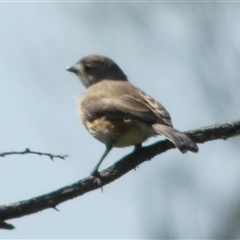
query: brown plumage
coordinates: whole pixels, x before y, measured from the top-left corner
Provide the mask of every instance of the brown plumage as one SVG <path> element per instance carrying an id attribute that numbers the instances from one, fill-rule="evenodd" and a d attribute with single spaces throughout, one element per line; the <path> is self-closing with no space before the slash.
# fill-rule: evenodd
<path id="1" fill-rule="evenodd" d="M 105 157 L 113 147 L 124 147 L 133 145 L 139 147 L 143 141 L 150 137 L 158 135 L 163 135 L 169 140 L 183 153 L 188 151 L 197 152 L 199 147 L 185 134 L 173 128 L 170 116 L 165 108 L 151 97 L 136 87 L 129 83 L 127 77 L 114 61 L 107 57 L 96 55 L 91 55 L 82 59 L 74 66 L 66 69 L 76 74 L 87 88 L 87 92 L 79 98 L 78 107 L 78 112 L 83 123 L 89 132 L 97 139 L 106 145 L 106 150 L 91 174 L 96 175 L 98 172 L 98 168 Z"/>

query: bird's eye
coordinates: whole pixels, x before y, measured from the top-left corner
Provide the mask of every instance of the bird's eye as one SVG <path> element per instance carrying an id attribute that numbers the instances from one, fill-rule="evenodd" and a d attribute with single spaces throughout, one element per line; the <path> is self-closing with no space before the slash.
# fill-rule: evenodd
<path id="1" fill-rule="evenodd" d="M 92 71 L 93 67 L 89 65 L 86 65 L 85 67 L 85 71 L 89 73 Z"/>

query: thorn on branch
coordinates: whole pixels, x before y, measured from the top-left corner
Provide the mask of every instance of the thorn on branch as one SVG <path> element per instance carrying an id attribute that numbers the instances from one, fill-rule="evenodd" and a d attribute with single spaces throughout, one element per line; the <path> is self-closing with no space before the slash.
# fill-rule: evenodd
<path id="1" fill-rule="evenodd" d="M 58 212 L 60 212 L 58 208 L 54 207 L 51 207 Z"/>

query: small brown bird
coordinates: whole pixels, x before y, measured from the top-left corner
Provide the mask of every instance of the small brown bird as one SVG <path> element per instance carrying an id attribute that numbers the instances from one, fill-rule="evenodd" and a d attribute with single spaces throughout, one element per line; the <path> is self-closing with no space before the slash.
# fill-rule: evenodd
<path id="1" fill-rule="evenodd" d="M 98 55 L 91 55 L 83 58 L 74 66 L 67 68 L 67 70 L 76 74 L 80 79 L 86 88 L 88 88 L 86 93 L 79 99 L 78 106 L 78 113 L 83 123 L 89 132 L 98 140 L 106 145 L 106 150 L 93 170 L 91 174 L 97 177 L 99 166 L 113 147 L 125 147 L 133 145 L 137 148 L 140 148 L 142 143 L 150 137 L 158 135 L 162 135 L 172 142 L 183 154 L 188 151 L 198 152 L 198 148 L 194 141 L 190 139 L 187 135 L 173 128 L 170 116 L 165 108 L 151 97 L 136 87 L 129 83 L 127 77 L 117 64 L 111 59 L 107 57 Z"/>

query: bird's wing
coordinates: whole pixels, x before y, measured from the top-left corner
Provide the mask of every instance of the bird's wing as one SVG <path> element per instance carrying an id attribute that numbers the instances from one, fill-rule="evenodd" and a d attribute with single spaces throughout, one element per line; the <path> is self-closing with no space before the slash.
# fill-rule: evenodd
<path id="1" fill-rule="evenodd" d="M 170 126 L 172 126 L 171 118 L 169 113 L 168 112 L 161 103 L 160 103 L 155 100 L 150 96 L 140 90 L 138 92 L 141 97 L 141 99 L 143 99 L 147 105 L 148 105 L 158 118 L 158 122 L 161 121 L 159 122 L 163 121 L 166 124 Z"/>
<path id="2" fill-rule="evenodd" d="M 143 96 L 135 97 L 137 96 L 127 95 L 122 95 L 115 98 L 111 97 L 112 98 L 102 97 L 104 98 L 95 99 L 95 104 L 89 104 L 83 100 L 82 105 L 82 109 L 85 113 L 85 116 L 89 119 L 95 119 L 104 116 L 108 119 L 133 119 L 148 123 L 160 123 L 172 126 L 169 114 L 161 104 L 157 102 L 149 96 L 142 92 L 139 93 Z M 86 109 L 86 111 L 83 110 Z"/>

